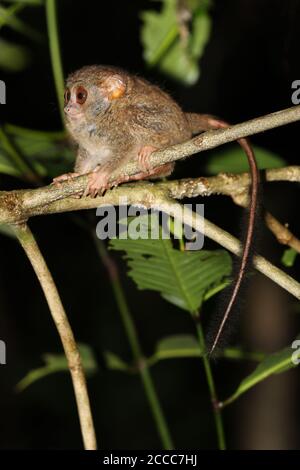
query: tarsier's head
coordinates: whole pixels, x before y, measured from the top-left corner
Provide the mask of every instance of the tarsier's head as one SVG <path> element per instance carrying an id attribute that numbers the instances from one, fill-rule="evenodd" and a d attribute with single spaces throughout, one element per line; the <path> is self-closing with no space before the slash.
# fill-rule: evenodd
<path id="1" fill-rule="evenodd" d="M 113 67 L 105 66 L 87 66 L 70 75 L 67 81 L 64 97 L 64 110 L 67 121 L 71 124 L 75 124 L 81 121 L 85 121 L 93 119 L 102 114 L 117 100 L 121 99 L 125 94 L 127 86 L 127 75 L 122 71 Z"/>

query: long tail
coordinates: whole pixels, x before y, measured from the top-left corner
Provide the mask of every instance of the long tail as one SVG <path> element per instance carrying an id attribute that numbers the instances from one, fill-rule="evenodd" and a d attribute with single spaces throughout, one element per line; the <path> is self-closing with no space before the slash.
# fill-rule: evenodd
<path id="1" fill-rule="evenodd" d="M 223 332 L 224 328 L 236 299 L 243 280 L 248 262 L 250 257 L 251 249 L 254 233 L 255 219 L 258 203 L 259 173 L 255 156 L 251 146 L 248 140 L 244 138 L 238 140 L 238 142 L 245 152 L 248 160 L 251 176 L 251 187 L 250 196 L 249 215 L 245 241 L 244 242 L 240 265 L 233 289 L 223 317 L 212 343 L 210 354 L 212 354 L 218 343 Z M 193 113 L 186 113 L 186 116 L 189 122 L 193 135 L 207 130 L 225 128 L 229 127 L 229 124 L 212 116 Z"/>

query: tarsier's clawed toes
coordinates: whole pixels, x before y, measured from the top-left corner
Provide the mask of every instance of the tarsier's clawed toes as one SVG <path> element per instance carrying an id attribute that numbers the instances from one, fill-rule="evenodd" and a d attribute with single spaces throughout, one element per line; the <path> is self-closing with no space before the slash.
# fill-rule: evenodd
<path id="1" fill-rule="evenodd" d="M 56 184 L 79 175 L 89 174 L 88 184 L 82 195 L 94 197 L 104 194 L 107 189 L 125 182 L 168 176 L 174 168 L 174 162 L 155 167 L 151 163 L 150 155 L 156 150 L 189 140 L 195 134 L 214 128 L 227 127 L 225 123 L 210 116 L 191 113 L 184 113 L 174 100 L 166 93 L 156 86 L 123 70 L 110 66 L 87 66 L 69 76 L 66 86 L 64 111 L 67 129 L 78 147 L 74 173 L 55 178 L 54 183 Z M 253 187 L 251 199 L 248 235 L 244 251 L 236 292 L 239 287 L 248 255 L 253 231 L 253 220 L 256 204 L 256 190 L 258 183 L 257 170 L 254 156 L 246 140 L 242 138 L 239 142 L 246 152 L 250 165 Z M 129 162 L 136 161 L 139 171 L 133 175 L 122 174 L 113 180 L 111 176 Z M 219 338 L 236 294 L 226 311 L 225 318 L 220 327 L 212 348 L 214 348 Z"/>

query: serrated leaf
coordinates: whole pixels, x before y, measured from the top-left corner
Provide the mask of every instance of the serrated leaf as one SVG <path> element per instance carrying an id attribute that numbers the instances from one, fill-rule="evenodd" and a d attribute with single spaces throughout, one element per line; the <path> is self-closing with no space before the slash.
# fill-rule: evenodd
<path id="1" fill-rule="evenodd" d="M 151 227 L 150 222 L 148 228 L 149 239 L 110 239 L 110 249 L 126 252 L 125 258 L 129 269 L 128 274 L 134 281 L 139 289 L 147 289 L 157 291 L 167 300 L 177 306 L 192 313 L 199 309 L 205 296 L 222 284 L 231 271 L 231 259 L 227 252 L 223 250 L 209 251 L 205 250 L 195 251 L 180 251 L 174 248 L 171 239 L 165 239 L 161 237 L 157 239 L 150 239 Z M 151 223 L 158 223 L 156 218 L 151 217 Z M 137 218 L 144 221 L 147 219 Z"/>
<path id="2" fill-rule="evenodd" d="M 69 371 L 68 366 L 66 358 L 64 354 L 59 355 L 57 354 L 46 354 L 42 356 L 45 363 L 45 366 L 35 369 L 31 371 L 15 386 L 18 391 L 22 391 L 30 385 L 36 381 L 53 373 L 64 371 Z M 90 347 L 84 344 L 78 345 L 81 358 L 84 370 L 87 376 L 94 374 L 97 370 L 97 363 L 95 359 L 94 355 Z"/>
<path id="3" fill-rule="evenodd" d="M 253 372 L 244 379 L 242 381 L 233 395 L 229 399 L 225 400 L 224 405 L 231 403 L 251 388 L 267 378 L 274 374 L 278 374 L 284 372 L 297 366 L 292 360 L 292 356 L 295 351 L 290 347 L 288 347 L 278 352 L 268 356 L 259 364 Z M 298 358 L 300 358 L 300 353 L 298 350 Z"/>
<path id="4" fill-rule="evenodd" d="M 242 149 L 238 146 L 230 146 L 229 148 L 212 154 L 209 158 L 206 168 L 209 174 L 216 174 L 222 172 L 240 173 L 249 171 L 247 159 Z M 278 168 L 285 166 L 286 164 L 285 160 L 278 155 L 260 147 L 253 146 L 259 169 Z"/>

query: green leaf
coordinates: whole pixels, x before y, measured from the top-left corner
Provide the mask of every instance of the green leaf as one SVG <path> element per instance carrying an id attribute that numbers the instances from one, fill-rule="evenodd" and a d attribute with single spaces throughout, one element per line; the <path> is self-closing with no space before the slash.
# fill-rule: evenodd
<path id="1" fill-rule="evenodd" d="M 18 72 L 26 68 L 29 64 L 31 55 L 28 49 L 20 45 L 7 41 L 0 37 L 0 68 L 13 72 Z"/>
<path id="2" fill-rule="evenodd" d="M 249 171 L 248 161 L 242 149 L 238 146 L 230 146 L 229 148 L 212 154 L 209 158 L 206 168 L 209 174 L 216 174 L 222 172 L 240 173 Z M 259 169 L 278 168 L 285 166 L 286 164 L 285 160 L 278 155 L 260 147 L 253 146 Z"/>
<path id="3" fill-rule="evenodd" d="M 299 350 L 295 352 L 291 347 L 288 347 L 278 352 L 268 356 L 258 365 L 254 371 L 241 382 L 234 394 L 223 402 L 224 406 L 225 406 L 231 403 L 251 388 L 272 375 L 284 372 L 297 366 L 292 360 L 292 355 L 296 353 L 296 355 L 298 354 L 298 358 L 300 358 L 300 354 Z"/>
<path id="4" fill-rule="evenodd" d="M 74 152 L 67 143 L 65 138 L 54 140 L 50 137 L 48 139 L 41 135 L 40 137 L 36 136 L 35 138 L 30 137 L 18 136 L 15 137 L 15 142 L 18 148 L 22 149 L 23 154 L 27 158 L 38 171 L 41 176 L 47 175 L 48 177 L 52 177 L 70 170 L 74 162 L 75 157 Z"/>
<path id="5" fill-rule="evenodd" d="M 194 336 L 186 334 L 180 334 L 163 338 L 157 343 L 154 354 L 148 359 L 148 364 L 151 366 L 162 360 L 182 358 L 198 358 L 202 356 L 197 339 Z M 227 348 L 221 353 L 221 357 L 236 360 L 241 360 L 260 361 L 264 358 L 263 354 L 256 352 L 247 352 L 237 348 Z"/>
<path id="6" fill-rule="evenodd" d="M 11 142 L 18 151 L 25 159 L 39 176 L 52 178 L 58 174 L 64 173 L 70 170 L 74 161 L 74 153 L 67 143 L 66 137 L 64 133 L 52 133 L 23 129 L 15 126 L 7 125 L 5 130 L 9 137 Z M 10 159 L 9 150 L 3 141 L 0 138 L 0 173 L 8 174 L 17 177 L 22 178 L 22 171 L 16 165 L 13 159 Z"/>
<path id="7" fill-rule="evenodd" d="M 297 252 L 297 251 L 292 248 L 289 248 L 284 251 L 281 261 L 284 266 L 288 267 L 292 267 L 294 264 L 298 253 Z"/>
<path id="8" fill-rule="evenodd" d="M 128 274 L 134 281 L 139 289 L 147 289 L 159 292 L 166 300 L 179 307 L 192 313 L 199 309 L 205 297 L 218 286 L 222 284 L 231 271 L 231 259 L 228 253 L 223 250 L 209 251 L 205 250 L 195 251 L 180 251 L 174 248 L 171 239 L 164 239 L 160 230 L 160 239 L 150 239 L 151 233 L 151 224 L 142 230 L 147 230 L 148 239 L 110 239 L 110 249 L 126 252 L 125 258 L 127 262 L 129 270 Z M 142 223 L 149 219 L 140 217 L 133 221 Z M 152 224 L 158 223 L 156 218 L 151 217 Z"/>
<path id="9" fill-rule="evenodd" d="M 156 345 L 155 350 L 153 355 L 147 358 L 147 363 L 149 367 L 153 366 L 163 360 L 189 358 L 199 358 L 202 356 L 197 339 L 193 335 L 185 334 L 179 334 L 166 337 L 160 340 Z M 245 352 L 238 348 L 227 348 L 221 353 L 221 357 L 233 360 L 245 360 L 258 362 L 265 358 L 263 354 L 256 352 Z M 138 370 L 126 362 L 114 353 L 107 351 L 105 352 L 106 364 L 109 369 L 130 373 L 138 372 Z"/>
<path id="10" fill-rule="evenodd" d="M 144 49 L 144 58 L 149 66 L 157 66 L 162 72 L 183 83 L 190 85 L 194 84 L 198 80 L 200 72 L 199 67 L 199 60 L 210 37 L 211 23 L 210 18 L 207 12 L 209 7 L 209 2 L 203 2 L 199 7 L 199 3 L 190 2 L 189 11 L 192 16 L 190 32 L 184 41 L 180 35 L 180 27 L 178 17 L 178 4 L 176 0 L 164 0 L 161 11 L 144 11 L 141 15 L 143 23 L 141 31 L 141 38 Z"/>
<path id="11" fill-rule="evenodd" d="M 178 25 L 176 17 L 176 0 L 165 0 L 163 6 L 162 11 L 158 13 L 154 11 L 145 11 L 141 13 L 141 18 L 143 22 L 143 26 L 141 30 L 141 38 L 144 48 L 144 60 L 150 65 L 155 65 L 160 59 L 165 52 L 174 42 L 179 33 Z"/>
<path id="12" fill-rule="evenodd" d="M 69 371 L 67 362 L 66 358 L 64 354 L 59 355 L 57 354 L 46 354 L 42 357 L 45 363 L 45 366 L 31 371 L 15 386 L 18 391 L 22 391 L 30 385 L 36 381 L 53 373 L 64 371 Z M 97 371 L 97 364 L 95 358 L 91 349 L 88 345 L 82 344 L 78 345 L 83 367 L 87 376 L 91 376 L 93 374 Z"/>
<path id="13" fill-rule="evenodd" d="M 1 146 L 1 141 L 0 143 L 0 173 L 7 174 L 11 176 L 21 177 L 22 176 L 20 171 L 19 170 L 19 169 L 14 166 L 13 162 L 11 162 L 8 156 L 4 150 Z"/>
<path id="14" fill-rule="evenodd" d="M 131 366 L 124 361 L 118 356 L 116 354 L 106 350 L 105 355 L 106 364 L 109 369 L 127 372 L 131 371 Z"/>
<path id="15" fill-rule="evenodd" d="M 204 51 L 206 45 L 210 37 L 211 27 L 211 21 L 209 15 L 204 11 L 200 11 L 196 13 L 193 19 L 193 26 L 192 33 L 190 39 L 189 49 L 190 53 L 193 58 L 198 60 L 202 55 Z"/>
<path id="16" fill-rule="evenodd" d="M 148 361 L 150 366 L 161 360 L 168 359 L 182 358 L 201 357 L 202 354 L 199 348 L 199 344 L 195 337 L 191 335 L 182 334 L 166 337 L 159 341 L 156 346 L 154 355 L 150 357 Z"/>
<path id="17" fill-rule="evenodd" d="M 181 42 L 177 41 L 168 51 L 168 53 L 161 59 L 159 67 L 163 73 L 170 76 L 174 79 L 188 85 L 192 85 L 196 83 L 199 78 L 200 72 L 199 68 L 198 63 L 195 59 L 188 54 L 185 46 Z"/>

